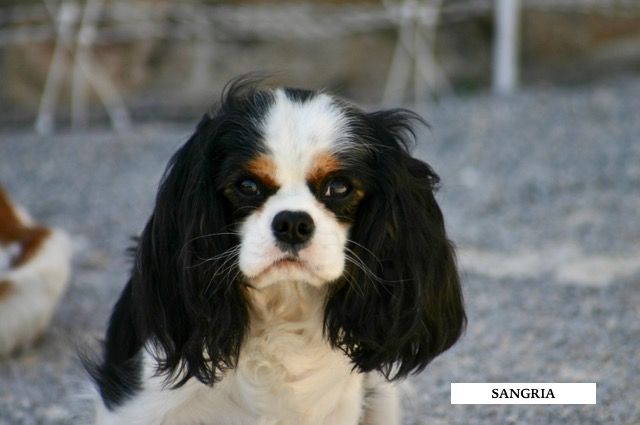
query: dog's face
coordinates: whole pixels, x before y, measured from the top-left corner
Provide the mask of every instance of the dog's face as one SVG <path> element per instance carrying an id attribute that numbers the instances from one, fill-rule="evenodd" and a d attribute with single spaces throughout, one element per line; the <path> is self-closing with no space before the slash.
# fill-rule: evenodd
<path id="1" fill-rule="evenodd" d="M 403 109 L 367 113 L 344 101 L 323 93 L 292 89 L 260 90 L 240 84 L 232 86 L 215 112 L 205 116 L 188 142 L 174 155 L 161 184 L 154 211 L 142 235 L 134 271 L 134 291 L 144 329 L 162 348 L 161 371 L 174 372 L 181 370 L 205 382 L 213 383 L 221 370 L 235 366 L 249 322 L 246 287 L 257 289 L 297 282 L 326 287 L 324 333 L 331 345 L 344 351 L 360 371 L 378 370 L 391 379 L 419 370 L 458 339 L 465 320 L 453 251 L 446 235 L 442 214 L 433 195 L 438 178 L 428 165 L 407 153 L 417 115 Z"/>
<path id="2" fill-rule="evenodd" d="M 272 93 L 271 103 L 258 120 L 257 129 L 261 137 L 255 141 L 253 155 L 241 159 L 237 164 L 237 172 L 227 177 L 224 194 L 240 217 L 238 229 L 240 240 L 238 267 L 252 286 L 259 288 L 278 283 L 304 282 L 317 286 L 336 280 L 343 276 L 349 229 L 359 202 L 365 194 L 358 177 L 340 157 L 354 149 L 348 118 L 339 105 L 328 95 L 316 94 L 302 101 L 295 98 L 293 92 L 278 90 Z"/>

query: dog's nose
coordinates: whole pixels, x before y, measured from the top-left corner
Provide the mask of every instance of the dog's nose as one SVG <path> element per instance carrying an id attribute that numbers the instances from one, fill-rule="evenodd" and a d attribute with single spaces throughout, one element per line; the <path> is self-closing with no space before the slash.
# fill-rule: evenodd
<path id="1" fill-rule="evenodd" d="M 310 240 L 315 230 L 315 226 L 312 218 L 308 213 L 301 211 L 280 211 L 274 218 L 272 222 L 272 231 L 277 240 L 290 245 L 302 244 Z"/>

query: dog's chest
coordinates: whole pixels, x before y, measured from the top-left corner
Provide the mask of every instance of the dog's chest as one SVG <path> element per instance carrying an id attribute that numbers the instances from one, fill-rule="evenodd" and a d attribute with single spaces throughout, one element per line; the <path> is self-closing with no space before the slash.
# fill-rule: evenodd
<path id="1" fill-rule="evenodd" d="M 223 379 L 224 386 L 235 403 L 263 418 L 278 418 L 274 423 L 320 424 L 327 423 L 327 417 L 339 410 L 347 393 L 360 392 L 361 376 L 352 372 L 350 361 L 341 351 L 333 349 L 322 336 L 322 299 L 316 293 L 285 294 L 285 298 L 270 298 L 258 300 L 267 302 L 258 304 L 259 310 L 254 311 L 249 336 L 243 345 L 237 368 Z"/>
<path id="2" fill-rule="evenodd" d="M 237 368 L 224 379 L 233 401 L 243 408 L 253 412 L 258 417 L 289 418 L 285 423 L 323 423 L 319 417 L 333 411 L 337 408 L 343 393 L 349 390 L 352 379 L 359 379 L 356 375 L 351 373 L 351 367 L 347 358 L 341 353 L 331 350 L 327 343 L 306 340 L 306 335 L 299 335 L 283 333 L 271 333 L 263 336 L 249 339 L 243 351 Z M 311 419 L 318 416 L 318 421 Z"/>

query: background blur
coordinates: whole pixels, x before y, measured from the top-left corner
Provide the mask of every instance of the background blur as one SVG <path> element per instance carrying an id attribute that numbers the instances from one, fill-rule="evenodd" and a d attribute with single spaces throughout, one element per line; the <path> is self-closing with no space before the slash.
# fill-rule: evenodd
<path id="1" fill-rule="evenodd" d="M 65 124 L 75 112 L 77 124 L 105 120 L 104 102 L 129 114 L 134 121 L 192 119 L 231 77 L 250 71 L 278 73 L 273 82 L 327 88 L 359 102 L 374 105 L 384 100 L 396 102 L 403 99 L 402 86 L 422 101 L 439 94 L 471 95 L 491 88 L 498 29 L 493 0 L 324 0 L 304 2 L 273 0 L 200 1 L 136 0 L 90 0 L 76 2 L 63 0 L 0 0 L 0 36 L 2 125 L 23 126 L 35 120 L 38 110 L 54 110 L 56 120 Z M 640 1 L 631 0 L 496 0 L 495 4 L 519 4 L 516 56 L 522 86 L 583 84 L 640 71 Z"/>
<path id="2" fill-rule="evenodd" d="M 406 425 L 479 424 L 640 424 L 640 99 L 640 0 L 325 0 L 304 2 L 272 0 L 220 1 L 99 0 L 73 1 L 0 0 L 0 184 L 39 220 L 70 232 L 75 250 L 72 281 L 49 330 L 38 346 L 0 362 L 0 425 L 91 423 L 90 386 L 75 357 L 76 345 L 92 345 L 104 331 L 108 315 L 126 279 L 129 266 L 124 252 L 151 212 L 156 186 L 167 161 L 232 76 L 255 71 L 273 74 L 269 83 L 325 89 L 346 97 L 368 109 L 405 105 L 423 114 L 432 127 L 420 132 L 416 155 L 430 163 L 443 179 L 439 198 L 451 237 L 457 244 L 469 316 L 469 329 L 459 344 L 439 358 L 405 388 Z M 598 382 L 597 406 L 450 406 L 450 382 Z"/>

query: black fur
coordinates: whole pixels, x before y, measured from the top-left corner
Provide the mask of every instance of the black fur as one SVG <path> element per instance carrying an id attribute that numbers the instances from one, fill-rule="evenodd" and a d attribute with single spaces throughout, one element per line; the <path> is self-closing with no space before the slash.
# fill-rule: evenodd
<path id="1" fill-rule="evenodd" d="M 214 384 L 224 370 L 235 366 L 248 322 L 247 307 L 243 294 L 243 284 L 234 262 L 226 263 L 227 257 L 212 260 L 240 243 L 233 225 L 252 210 L 234 205 L 223 193 L 241 173 L 241 165 L 264 149 L 256 124 L 273 100 L 269 92 L 255 90 L 251 82 L 237 80 L 228 87 L 217 110 L 203 117 L 194 134 L 172 157 L 160 185 L 154 210 L 139 240 L 132 275 L 113 312 L 109 325 L 102 363 L 85 362 L 108 408 L 117 406 L 140 389 L 140 369 L 136 359 L 144 344 L 150 342 L 155 344 L 158 373 L 165 375 L 170 383 L 180 386 L 192 376 L 206 384 Z M 222 264 L 232 266 L 220 273 Z"/>
<path id="2" fill-rule="evenodd" d="M 103 360 L 88 367 L 108 408 L 114 408 L 141 389 L 140 353 L 144 344 L 153 344 L 159 374 L 166 376 L 168 384 L 179 387 L 192 377 L 212 386 L 227 369 L 235 368 L 249 323 L 244 280 L 235 262 L 222 255 L 240 243 L 235 226 L 265 199 L 256 198 L 249 202 L 234 194 L 233 185 L 243 177 L 242 165 L 265 149 L 257 123 L 273 102 L 272 91 L 254 89 L 254 83 L 238 80 L 227 89 L 218 109 L 202 118 L 194 134 L 173 156 L 161 182 L 154 210 L 138 242 L 132 275 L 115 308 L 110 321 Z M 345 278 L 333 283 L 325 314 L 325 334 L 330 344 L 343 350 L 359 371 L 379 370 L 392 380 L 423 369 L 432 359 L 452 345 L 460 335 L 466 321 L 453 250 L 445 232 L 442 214 L 433 195 L 438 178 L 428 165 L 411 157 L 408 152 L 413 114 L 400 110 L 366 114 L 347 104 L 339 103 L 348 115 L 354 142 L 362 146 L 340 159 L 350 168 L 344 172 L 364 195 L 341 205 L 328 205 L 340 220 L 352 223 L 349 248 L 368 268 L 349 266 Z M 303 103 L 316 95 L 311 91 L 286 89 L 288 98 Z M 265 187 L 264 198 L 271 194 Z"/>
<path id="3" fill-rule="evenodd" d="M 303 103 L 313 98 L 318 93 L 311 90 L 296 88 L 290 88 L 288 87 L 284 89 L 286 95 L 290 100 L 298 102 Z"/>
<path id="4" fill-rule="evenodd" d="M 235 366 L 248 322 L 247 304 L 244 299 L 242 282 L 234 261 L 226 272 L 221 272 L 229 262 L 222 255 L 240 243 L 233 225 L 240 217 L 224 193 L 244 164 L 261 149 L 261 136 L 256 124 L 273 100 L 268 92 L 258 91 L 242 83 L 230 86 L 218 111 L 202 120 L 193 136 L 174 156 L 159 189 L 154 212 L 142 235 L 134 276 L 133 298 L 139 311 L 140 334 L 156 343 L 159 372 L 176 379 L 179 386 L 192 377 L 210 385 L 219 379 L 223 371 Z M 245 208 L 244 215 L 251 211 Z"/>
<path id="5" fill-rule="evenodd" d="M 434 197 L 439 178 L 427 164 L 410 156 L 408 150 L 414 138 L 412 122 L 423 121 L 412 112 L 400 109 L 367 114 L 350 108 L 350 121 L 361 144 L 369 147 L 356 160 L 349 158 L 364 184 L 366 196 L 360 203 L 351 229 L 349 249 L 357 259 L 351 262 L 345 278 L 335 284 L 325 310 L 325 332 L 332 344 L 341 349 L 351 358 L 356 368 L 364 372 L 378 370 L 389 379 L 396 379 L 421 370 L 434 358 L 454 344 L 462 333 L 466 322 L 461 291 L 452 244 L 447 238 L 442 213 Z M 355 265 L 356 261 L 365 264 L 368 269 Z"/>
<path id="6" fill-rule="evenodd" d="M 81 358 L 89 373 L 96 383 L 101 396 L 107 408 L 111 409 L 119 405 L 139 391 L 142 387 L 142 366 L 140 349 L 143 341 L 138 332 L 133 315 L 131 295 L 132 284 L 130 280 L 125 287 L 118 302 L 114 308 L 108 330 L 105 344 L 104 357 L 100 363 L 88 357 L 87 353 L 82 353 Z"/>

